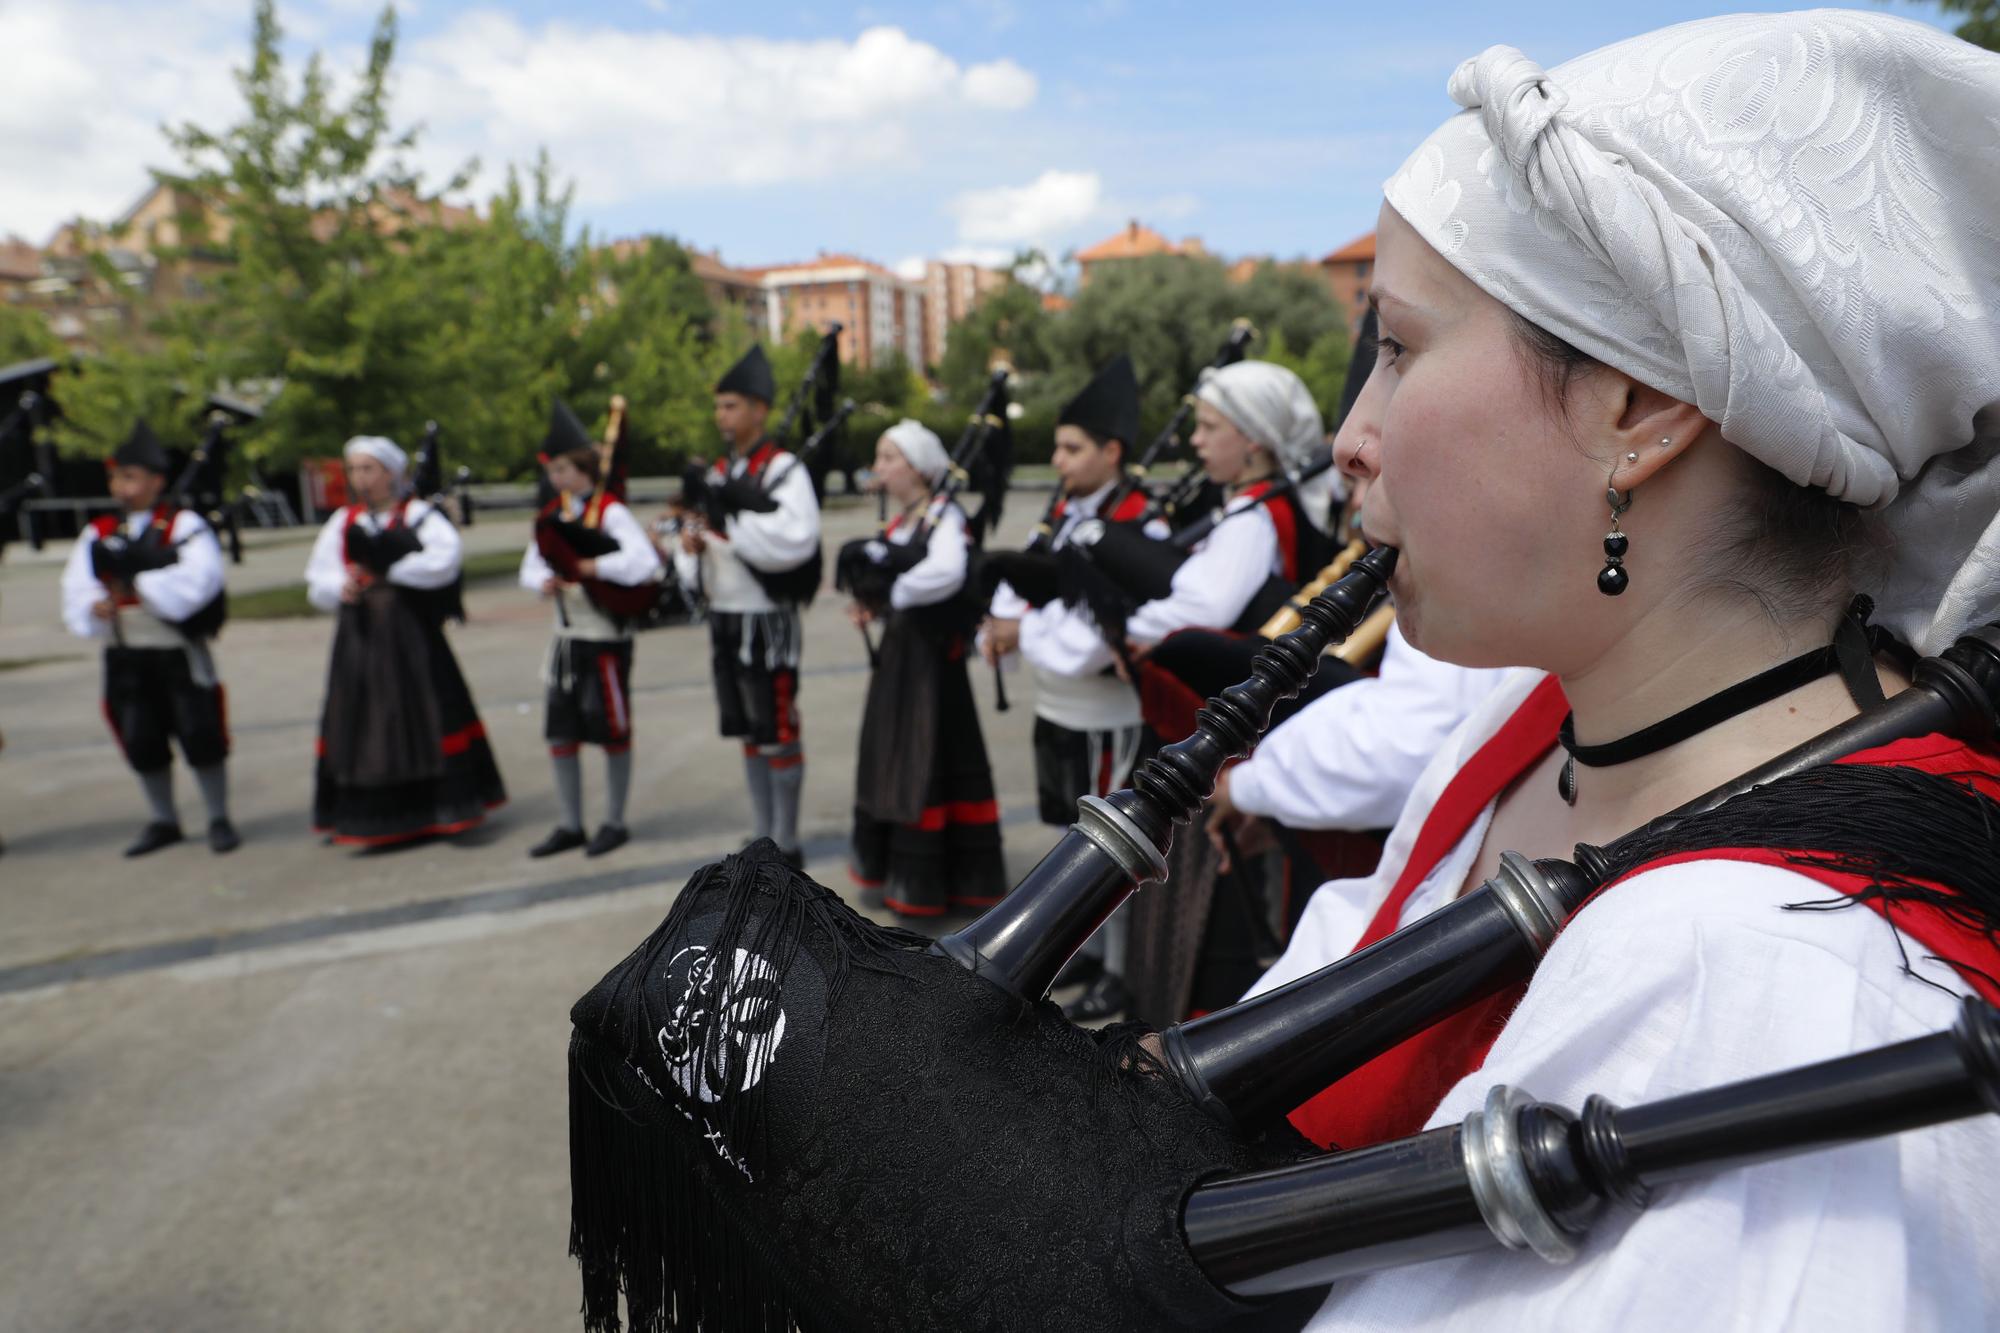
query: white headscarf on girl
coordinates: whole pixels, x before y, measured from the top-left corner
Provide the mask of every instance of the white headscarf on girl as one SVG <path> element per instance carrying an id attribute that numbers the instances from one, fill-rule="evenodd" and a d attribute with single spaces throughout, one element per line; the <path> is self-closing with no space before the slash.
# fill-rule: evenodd
<path id="1" fill-rule="evenodd" d="M 348 440 L 343 449 L 343 456 L 348 457 L 358 455 L 370 458 L 381 464 L 393 475 L 400 486 L 407 468 L 407 456 L 404 450 L 386 437 L 374 436 L 357 436 Z"/>
<path id="2" fill-rule="evenodd" d="M 2000 608 L 2000 339 L 2000 58 L 1916 22 L 1865 12 L 1824 10 L 1692 21 L 1605 48 L 1546 72 L 1514 48 L 1495 46 L 1457 69 L 1448 92 L 1465 110 L 1434 133 L 1384 186 L 1389 204 L 1453 265 L 1497 300 L 1595 358 L 1702 410 L 1728 440 L 1798 483 L 1880 510 L 1894 543 L 1878 618 L 1929 653 Z"/>
<path id="3" fill-rule="evenodd" d="M 1270 362 L 1242 361 L 1225 367 L 1202 371 L 1194 395 L 1221 413 L 1247 437 L 1269 451 L 1285 474 L 1294 476 L 1328 451 L 1322 419 L 1309 389 L 1295 372 Z M 1299 489 L 1298 506 L 1317 527 L 1328 528 L 1335 489 L 1335 472 L 1328 470 Z"/>
<path id="4" fill-rule="evenodd" d="M 905 418 L 884 432 L 884 436 L 894 444 L 911 467 L 935 487 L 942 481 L 949 466 L 949 455 L 939 437 L 923 424 L 913 419 Z"/>

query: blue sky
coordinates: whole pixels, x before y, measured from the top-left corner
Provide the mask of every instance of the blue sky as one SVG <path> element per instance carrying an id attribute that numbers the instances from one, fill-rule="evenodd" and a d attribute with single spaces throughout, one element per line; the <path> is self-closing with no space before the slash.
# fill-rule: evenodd
<path id="1" fill-rule="evenodd" d="M 892 264 L 927 255 L 995 256 L 1031 243 L 1055 253 L 1099 238 L 1135 215 L 1173 236 L 1196 235 L 1221 254 L 1319 255 L 1373 226 L 1381 181 L 1450 110 L 1443 83 L 1459 59 L 1506 41 L 1548 66 L 1618 38 L 1686 19 L 1770 6 L 1653 1 L 1620 7 L 1581 3 L 1381 5 L 985 0 L 819 5 L 623 0 L 583 8 L 537 0 L 421 0 L 403 8 L 397 119 L 430 126 L 423 162 L 438 171 L 475 154 L 485 166 L 472 194 L 489 193 L 506 161 L 528 161 L 542 143 L 578 188 L 577 214 L 602 236 L 665 231 L 747 265 L 807 257 L 819 248 L 852 251 Z M 144 186 L 143 167 L 166 160 L 156 127 L 163 118 L 220 119 L 235 112 L 226 69 L 243 57 L 248 0 L 189 0 L 158 7 L 98 0 L 0 0 L 0 46 L 27 81 L 0 101 L 0 230 L 40 240 L 66 215 L 110 216 Z M 355 64 L 377 5 L 368 0 L 294 0 L 280 9 L 295 49 L 324 48 L 336 68 Z M 1950 27 L 1931 4 L 1873 7 Z"/>

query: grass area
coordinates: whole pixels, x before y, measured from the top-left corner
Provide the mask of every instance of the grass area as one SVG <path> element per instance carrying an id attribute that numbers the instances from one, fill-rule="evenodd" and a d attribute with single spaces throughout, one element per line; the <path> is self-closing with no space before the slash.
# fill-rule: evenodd
<path id="1" fill-rule="evenodd" d="M 308 600 L 303 581 L 231 595 L 229 613 L 232 620 L 261 620 L 310 616 L 318 613 Z M 474 554 L 464 561 L 463 576 L 468 585 L 514 577 L 522 558 L 518 551 L 509 549 Z"/>
<path id="2" fill-rule="evenodd" d="M 0 658 L 0 672 L 21 670 L 47 664 L 78 661 L 84 658 L 85 654 L 58 654 L 34 657 L 12 658 Z"/>

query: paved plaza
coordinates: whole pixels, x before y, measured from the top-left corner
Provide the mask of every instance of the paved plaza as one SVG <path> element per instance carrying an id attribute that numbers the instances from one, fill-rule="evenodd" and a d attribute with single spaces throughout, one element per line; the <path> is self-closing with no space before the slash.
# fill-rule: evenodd
<path id="1" fill-rule="evenodd" d="M 654 926 L 694 867 L 741 844 L 749 824 L 737 745 L 716 735 L 702 627 L 669 628 L 641 639 L 633 679 L 637 740 L 630 845 L 606 858 L 529 861 L 525 851 L 556 822 L 537 680 L 549 633 L 549 610 L 506 578 L 468 588 L 468 623 L 448 631 L 492 737 L 511 800 L 486 827 L 459 839 L 371 853 L 326 846 L 308 830 L 312 756 L 332 619 L 232 621 L 218 645 L 235 745 L 229 773 L 243 849 L 215 858 L 198 838 L 135 862 L 119 853 L 144 820 L 142 799 L 98 715 L 98 654 L 59 626 L 60 543 L 40 553 L 9 547 L 0 580 L 0 1002 L 0 1330 L 577 1330 L 578 1285 L 565 1251 L 568 1220 L 565 1063 L 568 1005 Z M 830 592 L 809 611 L 802 702 L 809 770 L 802 822 L 813 875 L 852 895 L 844 864 L 856 739 L 868 675 L 864 647 Z M 974 672 L 1016 879 L 1053 840 L 1034 820 L 1029 684 L 1010 676 L 1013 711 L 994 714 L 991 672 Z M 233 593 L 297 581 L 311 534 L 253 533 Z M 519 512 L 485 515 L 467 532 L 468 554 L 520 548 L 528 523 Z M 873 504 L 828 511 L 827 548 L 873 527 Z M 1044 497 L 1017 492 L 999 543 L 1019 544 Z M 176 764 L 183 826 L 202 828 L 198 792 Z M 586 814 L 601 811 L 602 762 L 585 752 Z"/>

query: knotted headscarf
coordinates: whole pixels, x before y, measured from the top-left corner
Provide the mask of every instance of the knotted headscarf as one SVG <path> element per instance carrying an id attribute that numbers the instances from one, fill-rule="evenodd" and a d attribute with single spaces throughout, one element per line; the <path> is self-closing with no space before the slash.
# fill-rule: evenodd
<path id="1" fill-rule="evenodd" d="M 1297 374 L 1272 362 L 1246 361 L 1202 371 L 1194 395 L 1221 413 L 1249 439 L 1269 451 L 1285 474 L 1294 476 L 1327 451 L 1323 420 L 1310 391 Z M 1327 527 L 1336 476 L 1329 470 L 1299 489 L 1299 505 L 1317 526 Z"/>
<path id="2" fill-rule="evenodd" d="M 949 466 L 949 455 L 939 437 L 923 424 L 913 419 L 905 418 L 884 432 L 884 437 L 894 444 L 914 470 L 934 487 L 942 481 Z"/>
<path id="3" fill-rule="evenodd" d="M 1448 92 L 1465 109 L 1429 138 L 1384 187 L 1389 204 L 1447 259 L 1491 296 L 1595 358 L 1700 409 L 1730 441 L 1796 482 L 1880 510 L 1894 543 L 1877 616 L 1929 652 L 2000 606 L 2000 390 L 2000 58 L 1918 23 L 1859 11 L 1732 16 L 1679 25 L 1590 53 L 1548 72 L 1511 47 L 1493 47 L 1456 70 Z"/>
<path id="4" fill-rule="evenodd" d="M 400 483 L 406 471 L 408 462 L 406 452 L 388 438 L 379 436 L 357 436 L 348 440 L 343 449 L 343 455 L 347 457 L 358 455 L 372 458 L 386 468 Z"/>

